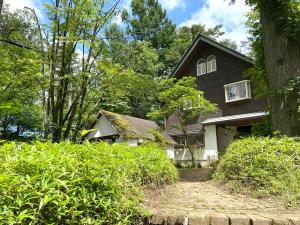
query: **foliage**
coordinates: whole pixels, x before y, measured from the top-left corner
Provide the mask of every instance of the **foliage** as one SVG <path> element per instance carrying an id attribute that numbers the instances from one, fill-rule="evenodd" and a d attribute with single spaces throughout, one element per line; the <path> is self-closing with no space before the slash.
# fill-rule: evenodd
<path id="1" fill-rule="evenodd" d="M 145 116 L 156 103 L 158 86 L 158 82 L 154 80 L 152 76 L 146 73 L 138 73 L 131 68 L 127 68 L 120 64 L 116 64 L 109 60 L 104 60 L 98 63 L 98 68 L 104 72 L 102 77 L 100 86 L 102 91 L 105 91 L 102 95 L 103 99 L 102 104 L 102 108 L 119 113 L 126 114 L 141 118 L 145 118 Z"/>
<path id="2" fill-rule="evenodd" d="M 248 15 L 248 20 L 246 24 L 249 30 L 248 31 L 251 36 L 248 41 L 250 42 L 251 49 L 250 56 L 254 58 L 254 66 L 247 70 L 243 75 L 250 78 L 254 85 L 254 93 L 257 98 L 264 97 L 268 95 L 268 83 L 266 71 L 265 66 L 262 33 L 262 29 L 261 24 L 259 20 L 259 13 L 257 9 L 253 9 Z"/>
<path id="3" fill-rule="evenodd" d="M 177 177 L 177 171 L 171 163 L 163 150 L 154 145 L 131 147 L 124 145 L 108 145 L 104 143 L 86 143 L 79 145 L 64 142 L 57 144 L 36 142 L 32 144 L 6 143 L 0 147 L 0 223 L 19 224 L 120 224 L 137 224 L 139 216 L 143 214 L 140 204 L 142 194 L 140 189 L 142 185 L 149 185 L 158 186 L 173 182 Z"/>
<path id="4" fill-rule="evenodd" d="M 293 40 L 298 41 L 300 38 L 300 4 L 298 0 L 287 0 L 283 1 L 279 0 L 275 0 L 269 2 L 271 8 L 275 9 L 277 10 L 272 10 L 271 15 L 273 20 L 276 25 L 278 32 L 283 33 L 290 39 L 295 39 Z M 262 9 L 263 1 L 259 0 L 247 0 L 246 3 L 257 8 Z"/>
<path id="5" fill-rule="evenodd" d="M 196 117 L 216 110 L 216 105 L 210 102 L 204 97 L 204 92 L 197 90 L 195 82 L 196 78 L 194 77 L 186 76 L 181 79 L 176 81 L 175 79 L 171 78 L 163 81 L 162 88 L 161 92 L 159 94 L 159 98 L 162 103 L 162 107 L 158 109 L 154 110 L 147 115 L 155 119 L 161 118 L 165 118 L 173 114 L 178 118 L 179 122 L 178 128 L 182 133 L 185 139 L 185 143 L 189 144 L 188 139 L 187 126 L 188 122 Z M 188 148 L 191 154 L 193 166 L 195 166 L 194 157 L 194 149 L 188 145 Z"/>
<path id="6" fill-rule="evenodd" d="M 217 171 L 215 177 L 218 181 L 227 182 L 235 186 L 236 189 L 240 189 L 247 192 L 256 197 L 275 196 L 281 196 L 287 205 L 300 199 L 300 144 L 299 140 L 284 137 L 279 138 L 250 137 L 234 141 L 228 148 L 217 168 Z"/>
<path id="7" fill-rule="evenodd" d="M 271 119 L 269 115 L 268 117 L 264 119 L 263 123 L 259 124 L 256 124 L 252 125 L 251 130 L 251 135 L 255 136 L 259 136 L 270 137 L 272 136 L 272 134 Z"/>
<path id="8" fill-rule="evenodd" d="M 126 33 L 135 41 L 145 41 L 150 43 L 152 47 L 156 50 L 159 56 L 159 60 L 163 65 L 163 66 L 158 73 L 157 76 L 164 76 L 168 75 L 168 71 L 170 70 L 168 61 L 166 58 L 166 52 L 174 41 L 176 25 L 172 23 L 172 22 L 167 16 L 166 10 L 164 10 L 158 0 L 132 0 L 130 12 L 128 10 L 124 9 L 122 13 L 122 18 L 123 22 L 127 25 Z"/>
<path id="9" fill-rule="evenodd" d="M 38 37 L 35 33 L 35 27 L 31 21 L 31 17 L 22 11 L 10 12 L 7 6 L 3 10 L 0 19 L 0 53 L 1 57 L 0 66 L 0 130 L 2 138 L 18 138 L 26 133 L 37 130 L 41 132 L 42 126 L 42 111 L 38 103 L 40 99 L 40 94 L 45 84 L 45 80 L 40 70 L 41 66 L 40 54 L 34 51 L 20 46 L 32 47 Z M 6 41 L 11 41 L 19 45 L 8 44 Z"/>
<path id="10" fill-rule="evenodd" d="M 157 118 L 163 118 L 172 114 L 172 113 L 176 113 L 183 126 L 187 122 L 203 113 L 211 112 L 215 110 L 216 106 L 204 98 L 202 91 L 197 90 L 195 82 L 196 78 L 194 77 L 187 76 L 176 81 L 172 78 L 164 81 L 163 90 L 159 94 L 159 98 L 164 104 L 162 108 L 154 111 L 149 114 L 150 117 Z"/>
<path id="11" fill-rule="evenodd" d="M 175 33 L 175 25 L 167 18 L 166 11 L 161 6 L 157 0 L 131 0 L 131 14 L 125 9 L 122 13 L 122 17 L 123 21 L 127 23 L 128 28 L 128 32 L 135 40 L 146 41 L 150 42 L 153 47 L 158 50 L 162 50 L 168 47 L 173 41 Z"/>

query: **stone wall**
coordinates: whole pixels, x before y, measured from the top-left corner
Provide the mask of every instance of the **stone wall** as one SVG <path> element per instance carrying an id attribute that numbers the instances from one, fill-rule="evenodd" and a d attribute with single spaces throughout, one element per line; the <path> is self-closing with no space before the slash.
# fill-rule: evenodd
<path id="1" fill-rule="evenodd" d="M 165 216 L 157 214 L 144 223 L 144 225 L 203 225 L 300 225 L 300 217 L 294 216 L 287 216 L 281 215 L 277 217 L 272 217 L 272 218 L 256 216 L 232 215 L 219 214 L 213 213 L 208 214 L 204 214 L 193 217 L 187 217 Z"/>

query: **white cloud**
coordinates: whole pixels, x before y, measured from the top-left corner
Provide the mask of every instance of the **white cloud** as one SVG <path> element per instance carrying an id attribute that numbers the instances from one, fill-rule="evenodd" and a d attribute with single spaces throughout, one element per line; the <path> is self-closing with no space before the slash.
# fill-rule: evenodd
<path id="1" fill-rule="evenodd" d="M 244 1 L 236 1 L 236 3 L 232 5 L 229 4 L 229 0 L 206 0 L 203 6 L 193 14 L 192 13 L 191 18 L 183 22 L 180 26 L 190 26 L 193 24 L 198 24 L 200 23 L 206 25 L 206 27 L 212 27 L 219 24 L 223 25 L 226 33 L 222 38 L 229 38 L 239 43 L 243 41 L 247 40 L 247 35 L 245 23 L 247 19 L 246 14 L 250 11 L 250 7 L 246 5 Z"/>
<path id="2" fill-rule="evenodd" d="M 42 3 L 38 0 L 4 0 L 4 4 L 9 4 L 11 10 L 22 9 L 24 9 L 25 6 L 30 8 L 34 9 L 37 15 L 40 19 L 42 19 L 44 18 L 42 12 L 42 7 L 43 7 Z"/>
<path id="3" fill-rule="evenodd" d="M 177 8 L 185 9 L 185 0 L 158 0 L 162 7 L 168 11 L 171 11 Z M 130 10 L 130 8 L 131 0 L 125 0 L 123 1 L 122 1 L 119 8 L 124 9 Z"/>
<path id="4" fill-rule="evenodd" d="M 159 1 L 163 8 L 164 8 L 169 11 L 173 10 L 177 8 L 180 8 L 185 9 L 185 4 L 183 0 L 159 0 Z"/>

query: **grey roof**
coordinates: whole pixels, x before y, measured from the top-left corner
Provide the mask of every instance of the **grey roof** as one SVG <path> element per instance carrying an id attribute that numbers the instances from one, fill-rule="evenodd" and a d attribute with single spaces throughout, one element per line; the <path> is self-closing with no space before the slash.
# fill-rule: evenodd
<path id="1" fill-rule="evenodd" d="M 241 114 L 235 115 L 222 117 L 218 117 L 206 119 L 206 120 L 202 122 L 202 125 L 217 124 L 217 123 L 228 122 L 244 120 L 249 119 L 256 119 L 265 117 L 270 114 L 267 112 L 257 112 L 253 113 Z"/>
<path id="2" fill-rule="evenodd" d="M 112 124 L 112 125 L 118 132 L 123 138 L 140 138 L 158 142 L 162 142 L 170 144 L 176 144 L 173 138 L 166 132 L 161 129 L 154 121 L 143 119 L 138 118 L 126 115 L 119 114 L 103 110 L 100 110 L 100 115 L 104 115 Z"/>
<path id="3" fill-rule="evenodd" d="M 173 72 L 172 71 L 171 77 L 175 75 L 177 73 L 179 69 L 195 48 L 198 44 L 201 41 L 211 45 L 228 53 L 234 56 L 252 64 L 254 63 L 252 59 L 241 53 L 236 51 L 213 40 L 200 34 L 198 34 L 198 35 L 189 48 L 185 53 L 178 64 L 177 65 Z"/>

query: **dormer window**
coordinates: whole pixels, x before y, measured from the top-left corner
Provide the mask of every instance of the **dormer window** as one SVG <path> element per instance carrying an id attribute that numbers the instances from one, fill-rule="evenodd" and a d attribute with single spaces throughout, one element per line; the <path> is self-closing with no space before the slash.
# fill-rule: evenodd
<path id="1" fill-rule="evenodd" d="M 204 59 L 199 59 L 197 63 L 197 76 L 199 76 L 205 74 L 206 74 L 206 60 Z"/>
<path id="2" fill-rule="evenodd" d="M 231 102 L 247 99 L 251 99 L 251 90 L 250 81 L 248 80 L 243 80 L 245 81 L 241 81 L 225 85 L 224 84 L 225 92 L 226 103 Z"/>
<path id="3" fill-rule="evenodd" d="M 207 60 L 207 73 L 209 73 L 213 72 L 217 70 L 216 65 L 216 57 L 213 55 L 212 55 L 208 57 Z"/>

